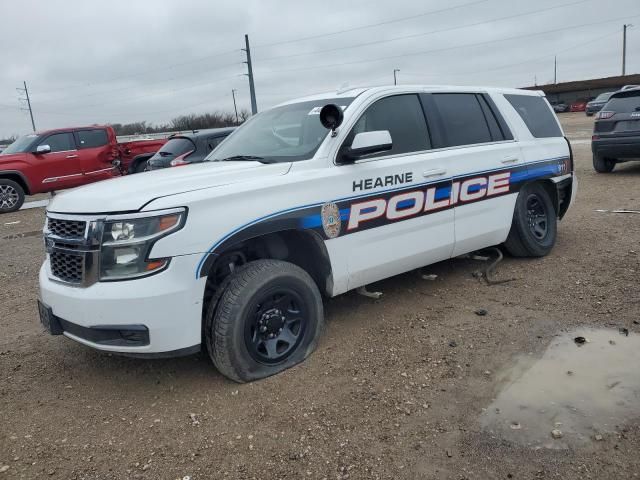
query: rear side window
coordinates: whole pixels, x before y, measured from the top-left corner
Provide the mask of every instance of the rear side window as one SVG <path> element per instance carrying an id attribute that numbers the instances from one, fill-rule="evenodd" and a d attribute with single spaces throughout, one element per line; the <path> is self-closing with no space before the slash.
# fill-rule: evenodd
<path id="1" fill-rule="evenodd" d="M 408 94 L 410 95 L 400 95 L 384 98 L 376 102 L 367 109 L 354 126 L 344 145 L 350 145 L 357 133 L 385 130 L 389 130 L 392 140 L 392 149 L 370 157 L 394 155 L 430 149 L 426 121 L 418 95 Z"/>
<path id="2" fill-rule="evenodd" d="M 532 135 L 537 138 L 562 137 L 562 133 L 554 115 L 543 97 L 527 95 L 505 94 L 504 96 L 518 113 L 525 123 Z"/>
<path id="3" fill-rule="evenodd" d="M 102 129 L 97 129 L 93 130 L 84 130 L 76 132 L 80 149 L 100 147 L 101 146 L 107 145 L 108 141 L 106 130 Z"/>
<path id="4" fill-rule="evenodd" d="M 621 94 L 612 97 L 602 110 L 613 111 L 617 113 L 632 113 L 640 110 L 640 91 Z"/>
<path id="5" fill-rule="evenodd" d="M 472 93 L 439 93 L 433 95 L 433 100 L 438 111 L 443 128 L 445 146 L 457 146 L 493 142 L 491 131 L 481 104 L 476 95 Z M 496 123 L 493 128 L 498 128 Z M 495 118 L 489 117 L 495 122 Z"/>
<path id="6" fill-rule="evenodd" d="M 49 136 L 40 142 L 39 145 L 49 145 L 52 153 L 57 152 L 74 150 L 76 149 L 71 135 L 70 133 L 57 133 Z"/>

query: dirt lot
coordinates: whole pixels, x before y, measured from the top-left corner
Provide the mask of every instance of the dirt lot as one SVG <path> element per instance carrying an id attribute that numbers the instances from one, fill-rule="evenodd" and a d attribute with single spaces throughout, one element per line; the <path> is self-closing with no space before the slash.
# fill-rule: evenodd
<path id="1" fill-rule="evenodd" d="M 564 114 L 562 120 L 574 144 L 580 187 L 577 202 L 560 226 L 557 245 L 549 257 L 532 260 L 506 259 L 497 267 L 497 278 L 516 278 L 511 282 L 490 286 L 472 275 L 484 262 L 458 259 L 427 267 L 426 272 L 439 275 L 435 281 L 423 280 L 416 271 L 374 285 L 385 294 L 378 302 L 352 293 L 325 302 L 330 327 L 318 350 L 306 363 L 281 375 L 250 385 L 237 385 L 220 376 L 204 357 L 148 361 L 121 358 L 95 352 L 64 338 L 45 335 L 38 323 L 36 307 L 38 269 L 43 258 L 42 239 L 36 232 L 43 225 L 44 209 L 24 210 L 0 219 L 0 478 L 142 479 L 269 478 L 351 479 L 370 478 L 471 479 L 504 478 L 612 479 L 637 477 L 640 470 L 639 372 L 637 360 L 621 361 L 624 377 L 604 386 L 586 370 L 584 390 L 573 388 L 591 358 L 605 377 L 608 354 L 597 358 L 596 340 L 609 338 L 610 353 L 640 332 L 639 266 L 640 215 L 607 213 L 594 210 L 640 209 L 640 162 L 618 166 L 612 175 L 597 175 L 592 170 L 588 139 L 592 120 L 581 114 Z M 545 364 L 556 380 L 531 392 L 530 398 L 549 405 L 520 405 L 511 391 L 519 386 L 535 386 L 521 376 L 557 340 L 578 351 L 572 340 L 576 327 L 594 339 L 582 347 L 580 361 L 552 352 Z M 610 407 L 628 406 L 620 411 L 593 414 L 583 401 L 618 390 L 621 395 Z M 568 408 L 573 416 L 557 421 L 568 413 L 548 416 L 549 408 Z M 497 405 L 514 406 L 503 420 Z M 618 333 L 619 326 L 630 330 L 629 338 Z M 588 327 L 608 329 L 601 333 L 589 333 Z M 562 437 L 554 439 L 550 430 L 562 430 Z M 487 309 L 485 317 L 475 314 L 476 309 Z"/>

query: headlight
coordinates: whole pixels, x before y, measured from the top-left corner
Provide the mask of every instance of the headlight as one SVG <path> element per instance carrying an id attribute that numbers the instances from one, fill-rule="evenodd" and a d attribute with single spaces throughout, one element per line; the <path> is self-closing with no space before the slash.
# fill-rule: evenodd
<path id="1" fill-rule="evenodd" d="M 150 259 L 149 254 L 154 243 L 159 239 L 181 228 L 184 224 L 187 212 L 184 208 L 156 212 L 108 217 L 104 223 L 101 245 L 100 266 L 100 280 L 121 280 L 141 277 L 156 273 L 165 268 L 169 262 L 169 258 Z"/>

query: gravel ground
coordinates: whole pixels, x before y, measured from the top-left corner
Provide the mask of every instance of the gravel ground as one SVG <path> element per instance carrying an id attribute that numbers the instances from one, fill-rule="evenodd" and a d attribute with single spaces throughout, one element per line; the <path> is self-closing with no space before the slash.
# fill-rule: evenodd
<path id="1" fill-rule="evenodd" d="M 22 211 L 0 217 L 0 417 L 0 478 L 123 479 L 298 478 L 321 479 L 468 479 L 509 478 L 608 479 L 637 477 L 640 470 L 638 404 L 613 424 L 594 426 L 594 438 L 574 444 L 568 434 L 552 441 L 552 448 L 531 447 L 484 425 L 481 418 L 504 389 L 517 383 L 520 361 L 540 359 L 549 345 L 578 328 L 628 329 L 632 338 L 639 330 L 640 215 L 599 212 L 595 210 L 640 209 L 640 162 L 618 166 L 612 175 L 598 175 L 593 171 L 588 141 L 577 141 L 574 147 L 580 186 L 577 202 L 560 225 L 557 246 L 547 258 L 531 260 L 507 258 L 497 266 L 496 277 L 516 280 L 491 287 L 472 275 L 484 262 L 456 259 L 425 268 L 425 272 L 438 275 L 436 281 L 423 280 L 417 270 L 374 285 L 385 294 L 376 301 L 351 293 L 326 301 L 328 331 L 315 354 L 301 365 L 273 378 L 247 385 L 237 385 L 220 376 L 204 357 L 146 361 L 116 357 L 93 351 L 64 338 L 45 335 L 37 320 L 37 273 L 43 257 L 42 238 L 43 208 Z M 563 114 L 561 119 L 570 138 L 588 140 L 593 121 L 582 114 Z M 638 365 L 630 362 L 626 378 L 638 379 Z M 552 388 L 570 392 L 562 381 Z M 563 369 L 566 357 L 559 357 L 556 368 Z M 568 404 L 582 399 L 565 395 Z M 476 309 L 487 309 L 487 315 L 477 316 Z M 512 429 L 527 429 L 527 425 L 513 424 Z"/>

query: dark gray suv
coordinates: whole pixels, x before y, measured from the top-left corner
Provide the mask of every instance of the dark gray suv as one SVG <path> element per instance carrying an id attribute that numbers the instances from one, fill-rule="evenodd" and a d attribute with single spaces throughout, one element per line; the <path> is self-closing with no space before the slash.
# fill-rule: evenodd
<path id="1" fill-rule="evenodd" d="M 612 171 L 617 163 L 623 162 L 632 159 L 640 159 L 640 88 L 615 92 L 606 104 L 596 115 L 592 140 L 593 165 L 596 172 L 607 173 Z"/>
<path id="2" fill-rule="evenodd" d="M 210 129 L 178 134 L 171 137 L 154 156 L 149 159 L 147 169 L 153 170 L 171 167 L 182 166 L 202 162 L 208 154 L 220 144 L 229 134 L 235 130 L 235 126 L 226 128 Z"/>

